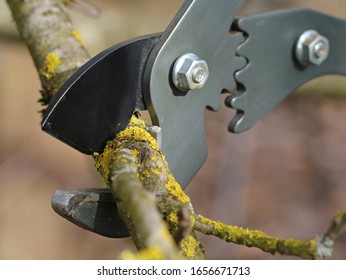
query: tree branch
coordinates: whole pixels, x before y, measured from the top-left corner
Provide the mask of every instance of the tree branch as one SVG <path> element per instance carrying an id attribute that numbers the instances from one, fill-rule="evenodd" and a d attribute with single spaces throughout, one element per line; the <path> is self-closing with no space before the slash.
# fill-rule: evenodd
<path id="1" fill-rule="evenodd" d="M 339 211 L 336 216 L 332 219 L 328 228 L 326 232 L 322 236 L 318 236 L 317 239 L 316 257 L 320 257 L 323 258 L 332 256 L 333 250 L 334 241 L 339 237 L 344 230 L 346 226 L 346 212 L 340 211 Z"/>
<path id="2" fill-rule="evenodd" d="M 140 130 L 132 125 L 119 134 L 115 141 L 110 141 L 103 154 L 96 158 L 99 163 L 102 156 L 103 163 L 108 162 L 109 165 L 96 164 L 103 175 L 107 174 L 106 181 L 118 203 L 119 211 L 133 238 L 135 245 L 151 256 L 154 251 L 163 258 L 175 259 L 180 257 L 178 248 L 172 237 L 157 208 L 164 201 L 155 201 L 155 198 L 164 196 L 153 195 L 142 187 L 142 182 L 148 182 L 143 184 L 148 186 L 152 179 L 142 180 L 149 174 L 149 170 L 142 166 L 142 176 L 138 177 L 136 168 L 133 164 L 143 155 L 151 157 L 148 147 L 141 146 L 142 142 L 140 138 L 132 139 L 128 132 L 136 134 Z M 61 1 L 49 0 L 7 0 L 8 4 L 11 10 L 21 37 L 28 46 L 41 80 L 42 86 L 42 100 L 44 104 L 48 104 L 51 98 L 71 75 L 90 58 L 78 33 L 74 28 L 70 19 L 63 9 Z M 196 245 L 201 245 L 193 238 L 183 241 L 190 255 Z M 176 183 L 170 185 L 167 181 L 165 194 L 168 190 L 175 195 L 179 193 Z M 136 145 L 128 148 L 118 149 L 112 144 L 117 145 L 122 142 Z M 166 204 L 161 208 L 168 212 L 172 205 Z M 169 174 L 169 179 L 173 181 L 173 176 Z M 187 195 L 180 198 L 187 200 Z M 156 146 L 154 151 L 159 152 Z"/>
<path id="3" fill-rule="evenodd" d="M 255 247 L 260 249 L 265 252 L 272 253 L 270 254 L 279 253 L 285 255 L 292 255 L 307 259 L 314 259 L 315 256 L 317 240 L 315 239 L 308 241 L 304 241 L 289 239 L 283 239 L 272 237 L 260 231 L 230 225 L 226 225 L 220 222 L 209 219 L 199 215 L 196 220 L 195 227 L 196 230 L 208 235 L 214 235 L 224 240 L 224 241 L 249 247 Z"/>
<path id="4" fill-rule="evenodd" d="M 85 48 L 77 30 L 73 27 L 71 20 L 62 7 L 61 1 L 55 0 L 6 0 L 9 6 L 21 37 L 27 45 L 36 67 L 42 84 L 42 96 L 41 101 L 44 105 L 48 104 L 52 96 L 56 94 L 58 90 L 70 76 L 90 58 Z"/>
<path id="5" fill-rule="evenodd" d="M 270 236 L 258 230 L 252 230 L 236 226 L 223 224 L 223 223 L 206 218 L 200 215 L 196 216 L 196 221 L 194 225 L 194 229 L 207 235 L 211 235 L 216 236 L 225 241 L 249 247 L 255 247 L 261 250 L 272 254 L 277 253 L 284 255 L 291 255 L 306 259 L 311 259 L 331 257 L 333 252 L 334 240 L 342 233 L 346 226 L 346 212 L 340 211 L 332 220 L 326 233 L 321 236 L 317 236 L 309 241 L 305 241 L 290 239 L 283 239 Z"/>
<path id="6" fill-rule="evenodd" d="M 110 149 L 108 155 L 111 155 L 109 165 L 111 180 L 110 188 L 114 198 L 117 202 L 119 213 L 123 221 L 125 222 L 134 242 L 138 249 L 154 248 L 158 254 L 157 259 L 178 259 L 178 249 L 172 237 L 169 232 L 168 227 L 163 223 L 162 218 L 157 210 L 155 198 L 152 194 L 144 189 L 138 177 L 137 163 L 137 159 L 132 150 L 125 148 L 119 149 Z"/>
<path id="7" fill-rule="evenodd" d="M 324 257 L 328 255 L 334 239 L 340 234 L 346 223 L 346 214 L 341 212 L 336 216 L 326 234 L 321 237 L 308 241 L 288 240 L 271 237 L 261 232 L 224 224 L 196 215 L 189 198 L 184 192 L 174 178 L 156 142 L 147 131 L 143 120 L 136 113 L 127 128 L 118 134 L 114 140 L 109 141 L 102 154 L 94 154 L 96 167 L 109 187 L 117 204 L 119 212 L 130 233 L 135 244 L 140 251 L 138 255 L 127 252 L 123 253 L 123 258 L 165 258 L 174 259 L 183 257 L 191 259 L 201 259 L 205 258 L 203 247 L 196 238 L 195 230 L 210 235 L 214 235 L 228 242 L 259 248 L 266 252 L 286 254 L 307 258 Z M 71 21 L 62 8 L 61 1 L 55 0 L 7 0 L 21 36 L 28 46 L 41 80 L 42 86 L 42 103 L 48 104 L 51 98 L 71 75 L 90 58 L 77 31 L 73 27 Z"/>
<path id="8" fill-rule="evenodd" d="M 126 205 L 126 211 L 122 214 L 136 245 L 140 249 L 147 248 L 151 246 L 153 240 L 158 236 L 156 232 L 161 234 L 156 244 L 161 244 L 161 240 L 166 239 L 164 231 L 152 221 L 157 221 L 157 217 L 153 215 L 153 207 L 161 213 L 160 217 L 164 218 L 172 235 L 170 235 L 170 240 L 182 230 L 180 216 L 185 212 L 185 219 L 194 219 L 194 213 L 189 198 L 182 190 L 169 170 L 168 165 L 155 140 L 146 130 L 145 123 L 135 114 L 132 118 L 128 127 L 117 135 L 115 139 L 109 142 L 102 154 L 95 154 L 96 167 L 116 197 L 118 203 L 118 207 L 121 208 Z M 188 234 L 184 234 L 177 241 L 182 250 L 183 256 L 189 258 L 204 258 L 204 250 L 201 244 L 197 240 L 194 235 L 191 224 L 187 230 Z M 143 198 L 139 198 L 138 203 L 144 205 L 139 212 L 128 208 L 131 203 L 131 196 L 137 197 L 138 193 L 135 190 L 128 194 L 127 182 L 123 180 L 122 185 L 117 183 L 119 171 L 121 176 L 131 171 L 133 173 L 132 181 L 136 180 L 137 189 L 143 194 Z M 139 222 L 134 222 L 134 218 L 128 217 L 137 212 L 143 220 L 143 228 L 139 228 Z M 152 194 L 156 204 L 152 205 Z M 121 194 L 123 194 L 121 198 L 117 197 Z M 121 164 L 123 169 L 119 170 Z M 170 245 L 171 241 L 166 240 Z M 166 246 L 159 246 L 163 248 Z"/>

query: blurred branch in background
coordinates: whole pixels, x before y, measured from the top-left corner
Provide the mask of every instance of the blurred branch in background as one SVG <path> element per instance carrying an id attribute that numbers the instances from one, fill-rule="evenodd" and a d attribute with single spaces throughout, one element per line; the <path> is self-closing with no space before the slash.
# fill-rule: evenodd
<path id="1" fill-rule="evenodd" d="M 62 1 L 67 7 L 75 10 L 88 16 L 97 18 L 98 17 L 101 15 L 101 10 L 96 6 L 94 4 L 87 0 L 62 0 Z"/>
<path id="2" fill-rule="evenodd" d="M 60 37 L 60 35 L 54 32 L 50 35 L 45 32 L 49 32 L 39 27 L 42 22 L 36 25 L 40 31 L 37 34 L 28 36 L 28 33 L 22 33 L 23 38 L 30 41 L 30 38 L 36 40 L 40 37 L 35 38 L 37 35 L 46 38 L 52 38 L 49 40 L 55 40 L 57 45 L 50 45 L 47 51 L 46 50 L 41 53 L 36 47 L 28 44 L 38 69 L 45 94 L 45 102 L 48 102 L 50 96 L 55 93 L 55 92 L 68 76 L 84 62 L 80 61 L 75 63 L 77 64 L 68 66 L 64 64 L 68 59 L 68 55 L 60 57 L 60 54 L 65 52 L 64 50 L 60 50 L 59 41 L 55 39 Z M 62 38 L 67 35 L 70 40 L 67 41 L 72 43 L 72 47 L 70 46 L 66 51 L 77 51 L 82 53 L 83 61 L 88 60 L 88 54 L 84 51 L 84 46 L 72 25 L 69 22 L 66 29 L 65 28 L 66 33 Z M 174 222 L 175 226 L 179 225 L 179 222 L 174 215 L 166 215 L 166 219 L 169 220 L 169 216 Z M 216 229 L 233 227 L 222 224 L 217 224 L 219 225 Z M 203 224 L 198 223 L 199 228 L 202 232 Z M 254 246 L 256 240 L 253 238 L 251 245 Z M 72 57 L 78 57 L 78 54 L 74 53 Z M 54 86 L 49 86 L 50 82 L 54 82 Z M 195 244 L 194 241 L 188 240 L 191 244 Z M 219 232 L 217 233 L 213 233 L 213 235 L 223 234 Z M 244 243 L 238 241 L 234 243 L 244 244 Z M 246 230 L 247 233 L 253 233 L 252 231 Z M 19 1 L 7 1 L 14 3 Z M 232 235 L 228 237 L 232 241 Z M 48 26 L 44 22 L 43 26 Z M 209 222 L 204 225 L 209 226 Z M 210 234 L 206 230 L 205 234 Z M 29 26 L 32 26 L 31 20 Z M 191 249 L 188 245 L 187 249 Z M 312 250 L 316 250 L 315 246 Z M 312 257 L 311 253 L 308 257 Z M 54 76 L 58 73 L 57 77 Z M 279 0 L 274 2 L 280 2 Z M 65 19 L 65 16 L 61 17 Z M 341 221 L 345 221 L 342 218 Z M 340 228 L 340 222 L 338 228 Z M 196 249 L 199 246 L 195 246 Z M 180 214 L 175 212 L 174 212 L 176 214 Z M 268 235 L 269 240 L 271 240 Z M 275 250 L 270 252 L 275 252 Z"/>
<path id="3" fill-rule="evenodd" d="M 98 163 L 97 165 L 118 204 L 119 210 L 137 248 L 144 250 L 153 248 L 159 251 L 161 258 L 175 259 L 179 258 L 178 249 L 174 243 L 173 237 L 169 235 L 168 230 L 155 205 L 155 201 L 147 191 L 142 188 L 142 182 L 138 181 L 139 172 L 136 168 L 136 163 L 142 161 L 137 158 L 142 152 L 153 162 L 152 158 L 139 148 L 138 150 L 134 147 L 128 147 L 123 143 L 137 144 L 146 143 L 149 135 L 143 128 L 131 125 L 117 136 L 115 147 L 109 145 L 101 155 L 96 157 Z M 61 6 L 61 2 L 53 1 L 36 1 L 32 2 L 14 1 L 8 1 L 20 34 L 29 49 L 40 77 L 43 89 L 41 92 L 44 105 L 48 104 L 51 98 L 68 78 L 83 64 L 90 58 L 79 35 L 78 31 L 74 28 L 69 18 Z M 162 176 L 168 176 L 163 183 L 160 176 L 150 176 L 156 172 L 153 168 L 144 171 L 150 179 L 150 184 L 149 188 L 153 188 L 155 184 L 163 190 L 155 192 L 156 203 L 161 202 L 164 209 L 171 214 L 178 210 L 172 202 L 176 201 L 176 194 L 179 188 L 172 175 L 171 176 L 166 162 L 166 169 L 160 169 Z M 188 257 L 195 258 L 204 258 L 203 250 L 192 250 L 200 255 L 194 254 Z M 168 188 L 176 188 L 175 192 L 170 193 L 164 190 Z M 189 248 L 198 247 L 199 243 L 195 241 Z M 150 146 L 159 152 L 156 143 Z M 126 156 L 127 151 L 132 152 L 135 156 Z M 172 195 L 172 199 L 164 199 L 165 195 L 168 197 Z M 150 144 L 154 140 L 149 140 Z"/>

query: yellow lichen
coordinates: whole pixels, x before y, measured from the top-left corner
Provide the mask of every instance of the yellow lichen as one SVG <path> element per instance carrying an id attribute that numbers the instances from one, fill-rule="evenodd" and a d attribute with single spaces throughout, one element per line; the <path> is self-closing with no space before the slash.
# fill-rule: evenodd
<path id="1" fill-rule="evenodd" d="M 104 150 L 101 154 L 95 153 L 94 155 L 95 161 L 95 165 L 96 169 L 100 172 L 106 182 L 109 178 L 110 168 L 110 162 L 112 157 L 116 152 L 118 150 L 122 147 L 119 145 L 115 147 L 113 141 L 109 141 L 106 146 Z"/>
<path id="2" fill-rule="evenodd" d="M 152 168 L 151 171 L 153 174 L 158 175 L 162 174 L 164 171 L 162 167 L 154 167 L 156 168 Z"/>
<path id="3" fill-rule="evenodd" d="M 190 214 L 190 219 L 192 227 L 193 227 L 196 221 L 196 218 L 194 212 L 191 216 Z"/>
<path id="4" fill-rule="evenodd" d="M 199 243 L 196 238 L 191 235 L 189 235 L 189 236 L 183 239 L 181 243 L 181 248 L 182 250 L 188 258 L 192 258 L 195 257 L 196 253 L 196 248 L 199 247 Z"/>
<path id="5" fill-rule="evenodd" d="M 165 187 L 169 192 L 169 193 L 173 195 L 180 201 L 184 203 L 186 203 L 190 202 L 190 199 L 185 193 L 182 189 L 181 187 L 175 179 L 172 174 L 169 174 L 168 176 L 168 180 L 165 186 Z"/>
<path id="6" fill-rule="evenodd" d="M 162 250 L 159 246 L 154 245 L 147 248 L 140 250 L 139 253 L 136 254 L 128 250 L 125 250 L 123 253 L 122 251 L 121 258 L 124 260 L 161 260 L 165 259 L 165 256 Z"/>
<path id="7" fill-rule="evenodd" d="M 55 70 L 60 66 L 62 62 L 58 55 L 56 53 L 50 52 L 45 58 L 44 63 L 44 67 L 43 74 L 47 79 L 51 79 L 54 74 Z"/>
<path id="8" fill-rule="evenodd" d="M 75 29 L 74 28 L 71 32 L 74 38 L 84 47 L 84 42 L 79 32 Z"/>
<path id="9" fill-rule="evenodd" d="M 251 230 L 247 228 L 223 224 L 222 222 L 212 220 L 199 216 L 198 218 L 200 222 L 209 226 L 212 226 L 212 230 L 211 234 L 219 237 L 225 241 L 244 245 L 248 247 L 256 247 L 262 250 L 273 254 L 277 252 L 282 254 L 293 255 L 298 256 L 302 258 L 311 259 L 315 257 L 316 247 L 317 241 L 314 239 L 307 241 L 296 240 L 290 239 L 283 239 L 270 236 L 258 230 Z"/>
<path id="10" fill-rule="evenodd" d="M 136 114 L 132 115 L 132 116 L 130 120 L 130 124 L 131 123 L 136 126 L 138 126 L 142 128 L 145 128 L 146 124 L 144 120 L 143 119 L 136 116 Z"/>
<path id="11" fill-rule="evenodd" d="M 133 157 L 137 160 L 138 160 L 138 158 L 139 152 L 136 150 L 131 150 L 130 152 Z"/>
<path id="12" fill-rule="evenodd" d="M 142 181 L 144 178 L 148 178 L 152 175 L 151 174 L 148 170 L 144 170 L 143 171 L 142 170 L 140 174 Z"/>
<path id="13" fill-rule="evenodd" d="M 97 155 L 96 157 L 95 166 L 98 171 L 102 173 L 101 175 L 107 178 L 108 178 L 109 172 L 109 166 L 110 158 L 108 155 L 108 151 L 107 147 L 109 146 L 106 146 L 106 147 L 102 154 Z M 106 173 L 108 174 L 105 174 Z"/>
<path id="14" fill-rule="evenodd" d="M 171 212 L 168 216 L 168 221 L 173 224 L 178 224 L 179 220 L 177 214 L 173 212 Z"/>
<path id="15" fill-rule="evenodd" d="M 145 123 L 142 119 L 132 116 L 130 125 L 122 131 L 117 134 L 115 141 L 109 141 L 106 146 L 102 154 L 95 154 L 94 157 L 96 160 L 95 164 L 97 169 L 102 172 L 102 174 L 105 180 L 108 180 L 109 172 L 109 166 L 111 158 L 122 148 L 123 148 L 122 143 L 123 140 L 134 142 L 145 142 L 149 144 L 155 150 L 159 151 L 159 149 L 155 139 L 145 130 Z M 154 168 L 153 170 L 147 171 L 145 170 L 140 174 L 141 178 L 149 177 L 151 176 L 150 171 L 157 175 L 162 172 L 162 168 Z M 136 160 L 137 168 L 140 168 L 140 164 L 138 160 L 139 156 L 139 152 L 135 149 L 131 149 L 131 154 Z M 117 157 L 113 159 L 122 163 L 128 162 L 126 158 Z"/>
<path id="16" fill-rule="evenodd" d="M 118 141 L 121 141 L 127 139 L 127 140 L 131 140 L 137 142 L 147 142 L 153 149 L 158 151 L 159 149 L 158 145 L 157 145 L 156 141 L 145 129 L 138 126 L 128 126 L 127 128 L 122 131 L 118 133 L 117 138 Z"/>

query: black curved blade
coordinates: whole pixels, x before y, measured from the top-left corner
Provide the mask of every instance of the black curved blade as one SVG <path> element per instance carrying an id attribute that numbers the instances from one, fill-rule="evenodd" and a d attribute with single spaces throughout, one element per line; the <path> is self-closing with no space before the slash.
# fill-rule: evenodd
<path id="1" fill-rule="evenodd" d="M 152 48 L 159 39 L 159 34 L 135 39 L 114 46 L 97 55 L 76 71 L 52 99 L 45 113 L 42 123 L 42 129 L 53 136 L 82 152 L 88 154 L 102 151 L 107 141 L 115 137 L 117 133 L 126 127 L 135 108 L 143 109 L 142 86 L 142 76 L 146 60 Z"/>

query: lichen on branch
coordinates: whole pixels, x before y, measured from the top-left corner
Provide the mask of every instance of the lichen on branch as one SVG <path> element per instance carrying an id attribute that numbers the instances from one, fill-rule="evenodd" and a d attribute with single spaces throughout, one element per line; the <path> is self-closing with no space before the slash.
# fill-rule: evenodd
<path id="1" fill-rule="evenodd" d="M 309 241 L 303 241 L 291 239 L 283 239 L 270 236 L 260 231 L 231 225 L 227 225 L 217 221 L 206 218 L 202 216 L 197 216 L 195 227 L 196 230 L 208 235 L 216 236 L 227 242 L 230 242 L 235 244 L 244 245 L 248 247 L 255 247 L 260 249 L 265 252 L 272 253 L 270 254 L 279 253 L 285 255 L 291 255 L 306 259 L 314 259 L 315 257 L 317 240 L 315 238 Z"/>
<path id="2" fill-rule="evenodd" d="M 26 44 L 32 57 L 40 78 L 42 86 L 41 96 L 41 101 L 44 105 L 48 104 L 52 96 L 56 94 L 58 90 L 70 76 L 90 58 L 89 54 L 86 50 L 79 34 L 74 27 L 69 17 L 62 6 L 62 2 L 58 0 L 6 0 L 9 6 L 21 37 Z"/>
<path id="3" fill-rule="evenodd" d="M 194 212 L 189 198 L 184 192 L 174 178 L 170 171 L 167 163 L 155 140 L 146 129 L 145 122 L 136 114 L 134 114 L 129 125 L 123 131 L 118 134 L 114 140 L 109 141 L 102 154 L 94 154 L 96 167 L 117 199 L 119 208 L 126 209 L 129 204 L 128 200 L 119 199 L 120 192 L 128 191 L 127 182 L 123 181 L 123 185 L 119 185 L 117 189 L 113 188 L 119 172 L 119 165 L 127 166 L 127 171 L 120 171 L 121 174 L 128 172 L 130 165 L 136 172 L 136 179 L 146 193 L 153 195 L 155 202 L 155 206 L 162 220 L 168 227 L 170 234 L 170 238 L 175 241 L 176 247 L 181 249 L 180 257 L 193 258 L 205 258 L 203 246 L 197 240 L 194 235 L 191 221 L 194 221 Z M 143 233 L 143 229 L 137 227 L 135 231 L 131 231 L 131 228 L 135 226 L 130 215 L 134 212 L 127 208 L 127 215 L 123 217 L 130 230 L 132 238 L 139 236 L 141 240 L 134 240 L 139 249 L 147 250 L 149 246 L 148 242 L 141 239 L 148 239 L 153 240 L 152 238 Z M 143 207 L 139 215 L 138 219 L 147 220 L 143 223 L 147 226 L 151 225 L 153 233 L 156 228 L 148 217 L 151 214 L 147 213 L 149 207 Z M 183 224 L 181 217 L 184 212 L 184 219 L 189 222 Z M 137 203 L 145 205 L 145 201 L 142 200 Z M 127 152 L 126 157 L 122 152 L 126 150 Z M 185 233 L 182 233 L 182 228 L 184 228 Z M 132 199 L 128 197 L 125 199 Z"/>
<path id="4" fill-rule="evenodd" d="M 284 255 L 291 255 L 306 259 L 326 258 L 332 256 L 334 241 L 342 232 L 346 225 L 346 212 L 340 211 L 332 220 L 328 229 L 324 235 L 318 235 L 310 240 L 305 241 L 290 239 L 284 239 L 270 236 L 260 231 L 231 225 L 227 225 L 221 222 L 209 219 L 199 215 L 196 217 L 196 221 L 194 227 L 196 231 L 199 231 L 205 234 L 216 236 L 225 241 L 249 247 L 255 247 L 272 254 L 278 253 Z"/>
<path id="5" fill-rule="evenodd" d="M 178 258 L 199 259 L 205 259 L 204 246 L 197 240 L 195 231 L 199 231 L 205 234 L 217 236 L 225 241 L 261 249 L 266 252 L 292 255 L 307 258 L 325 257 L 330 255 L 334 240 L 340 235 L 346 224 L 346 212 L 341 212 L 335 217 L 326 233 L 309 241 L 303 241 L 271 237 L 262 232 L 225 224 L 197 215 L 194 211 L 190 199 L 181 188 L 170 171 L 167 163 L 155 140 L 147 131 L 145 123 L 138 114 L 134 114 L 129 125 L 112 140 L 110 140 L 101 154 L 94 154 L 95 165 L 110 189 L 117 204 L 120 215 L 127 226 L 134 242 L 140 252 L 136 254 L 126 251 L 122 257 L 129 259 L 137 258 L 142 259 L 174 259 Z M 70 19 L 63 9 L 61 0 L 7 0 L 19 32 L 29 49 L 40 77 L 42 88 L 42 103 L 48 104 L 51 98 L 73 73 L 90 58 L 86 50 L 82 39 L 78 32 L 73 26 Z"/>

